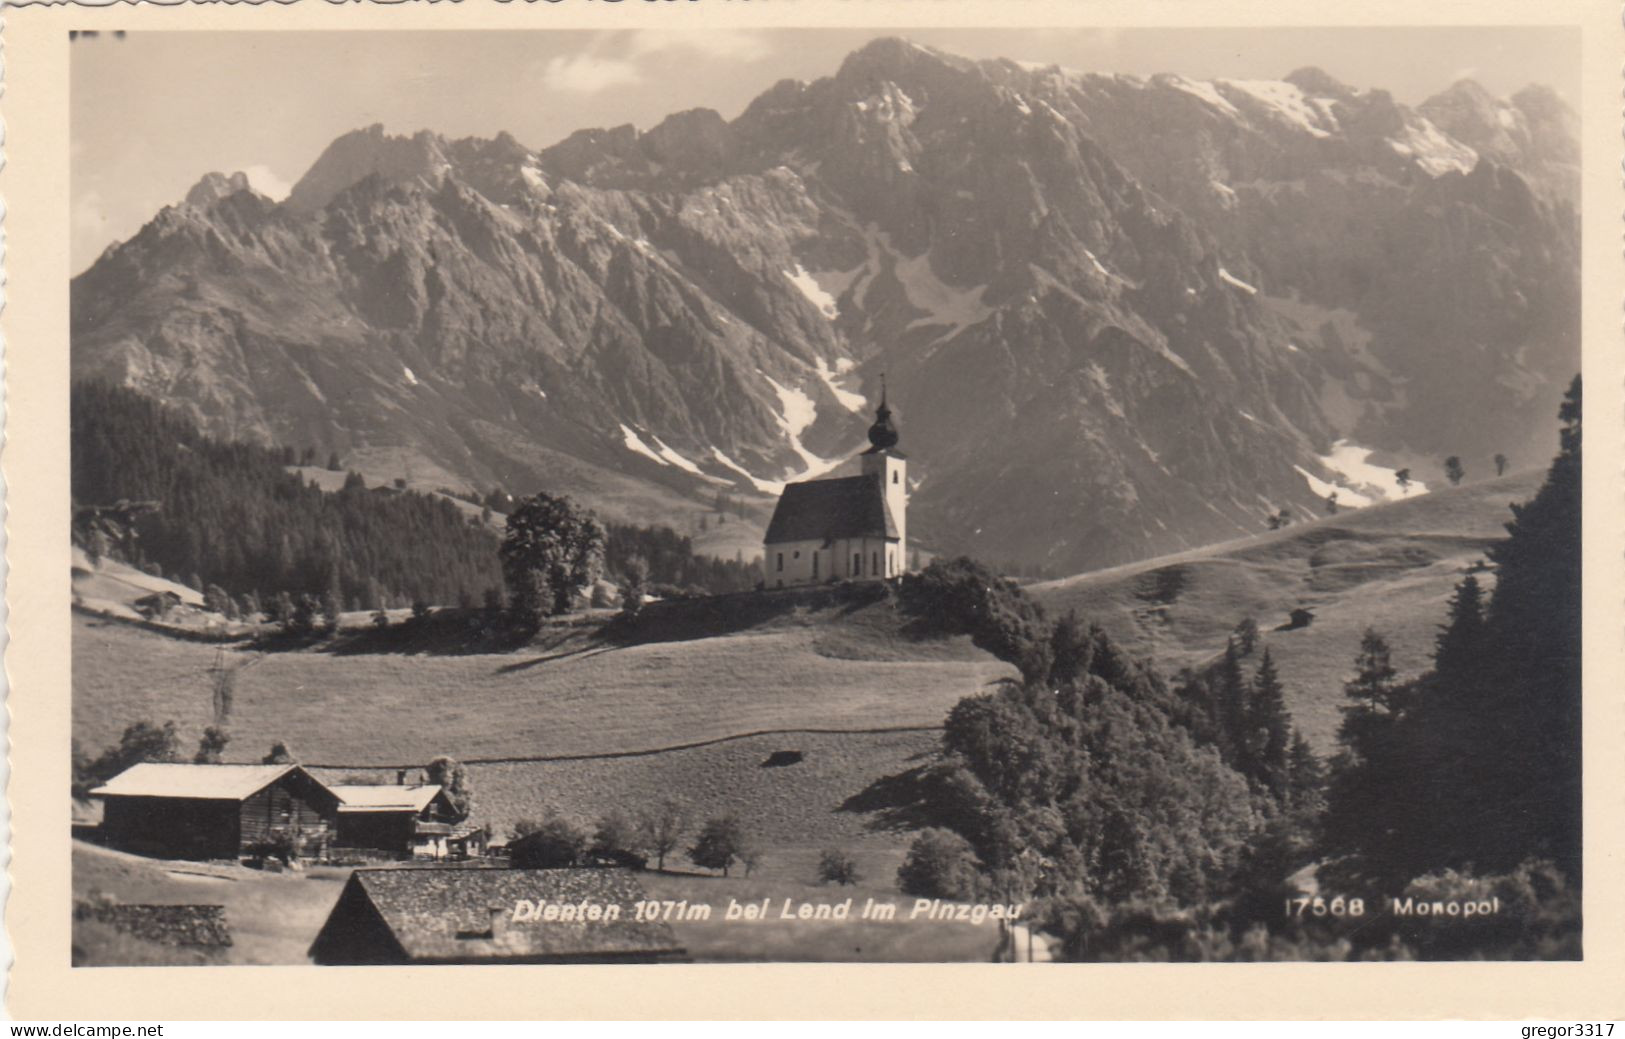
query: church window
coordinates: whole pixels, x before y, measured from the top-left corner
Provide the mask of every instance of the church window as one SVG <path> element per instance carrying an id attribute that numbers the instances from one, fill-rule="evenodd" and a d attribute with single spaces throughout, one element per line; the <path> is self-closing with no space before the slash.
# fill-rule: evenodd
<path id="1" fill-rule="evenodd" d="M 784 567 L 784 556 L 782 552 L 777 553 L 776 568 L 777 571 L 782 572 Z"/>
<path id="2" fill-rule="evenodd" d="M 799 559 L 799 550 L 793 551 L 792 558 L 795 559 Z"/>
<path id="3" fill-rule="evenodd" d="M 819 553 L 815 550 L 812 554 L 812 576 L 816 579 L 819 575 Z"/>
<path id="4" fill-rule="evenodd" d="M 871 559 L 871 575 L 880 576 L 879 556 L 878 552 L 873 552 Z"/>
<path id="5" fill-rule="evenodd" d="M 892 474 L 893 476 L 892 484 L 898 484 L 900 481 L 900 475 L 898 471 L 894 470 Z"/>
<path id="6" fill-rule="evenodd" d="M 861 552 L 853 554 L 852 574 L 855 576 L 861 576 L 862 572 L 862 561 Z"/>

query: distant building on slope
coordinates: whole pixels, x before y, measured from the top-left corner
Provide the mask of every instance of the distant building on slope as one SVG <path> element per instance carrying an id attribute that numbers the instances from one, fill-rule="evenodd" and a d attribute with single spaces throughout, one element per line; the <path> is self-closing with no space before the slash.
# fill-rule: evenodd
<path id="1" fill-rule="evenodd" d="M 895 449 L 899 439 L 882 385 L 882 398 L 868 435 L 871 447 L 860 456 L 862 475 L 791 483 L 784 488 L 764 538 L 764 587 L 778 588 L 844 579 L 885 579 L 901 575 L 906 567 L 907 456 Z"/>

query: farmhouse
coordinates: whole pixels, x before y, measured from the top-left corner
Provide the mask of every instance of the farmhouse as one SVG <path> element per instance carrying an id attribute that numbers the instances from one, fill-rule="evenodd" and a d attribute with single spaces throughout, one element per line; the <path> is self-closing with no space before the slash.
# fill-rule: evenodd
<path id="1" fill-rule="evenodd" d="M 261 847 L 285 841 L 291 853 L 303 857 L 320 856 L 330 842 L 338 798 L 297 764 L 241 765 L 161 763 L 139 763 L 89 793 L 104 803 L 101 833 L 113 844 L 131 851 L 163 857 L 197 859 L 237 859 Z"/>
<path id="2" fill-rule="evenodd" d="M 646 898 L 641 886 L 628 871 L 591 869 L 528 870 L 435 867 L 414 869 L 362 869 L 354 871 L 309 951 L 312 959 L 322 965 L 525 963 L 650 963 L 683 959 L 685 954 L 666 922 L 638 920 L 634 906 Z M 551 920 L 523 909 L 545 903 L 577 907 L 577 911 Z"/>
<path id="3" fill-rule="evenodd" d="M 450 853 L 449 840 L 461 816 L 438 784 L 414 785 L 334 785 L 329 788 L 338 799 L 334 845 L 338 847 L 376 851 L 402 856 L 443 859 Z"/>
<path id="4" fill-rule="evenodd" d="M 861 475 L 791 483 L 784 488 L 764 538 L 764 586 L 774 588 L 841 579 L 886 579 L 900 575 L 906 566 L 907 457 L 895 448 L 900 437 L 892 421 L 883 384 L 881 402 L 867 436 L 872 446 L 860 456 Z"/>

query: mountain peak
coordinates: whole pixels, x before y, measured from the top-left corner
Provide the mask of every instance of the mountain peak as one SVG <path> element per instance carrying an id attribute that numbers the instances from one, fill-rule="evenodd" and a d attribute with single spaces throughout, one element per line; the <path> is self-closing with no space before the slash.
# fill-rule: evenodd
<path id="1" fill-rule="evenodd" d="M 1532 118 L 1573 119 L 1573 110 L 1563 98 L 1551 87 L 1543 84 L 1531 83 L 1512 95 L 1510 100 L 1513 106 L 1523 111 Z"/>
<path id="2" fill-rule="evenodd" d="M 901 37 L 882 37 L 871 41 L 846 57 L 835 77 L 839 81 L 896 80 L 923 68 L 939 68 L 958 64 L 941 52 L 921 46 Z"/>
<path id="3" fill-rule="evenodd" d="M 1488 110 L 1503 106 L 1503 102 L 1474 79 L 1468 78 L 1461 78 L 1452 83 L 1449 87 L 1423 102 L 1424 109 L 1431 105 L 1447 104 L 1456 105 L 1470 105 L 1474 107 Z"/>
<path id="4" fill-rule="evenodd" d="M 449 168 L 444 137 L 424 129 L 409 137 L 388 135 L 380 123 L 368 127 L 345 134 L 334 140 L 290 192 L 287 204 L 297 211 L 312 212 L 322 208 L 343 190 L 373 173 L 392 183 L 420 182 L 436 186 Z"/>
<path id="5" fill-rule="evenodd" d="M 1296 69 L 1284 77 L 1284 81 L 1298 87 L 1306 96 L 1345 99 L 1354 95 L 1355 91 L 1319 67 L 1307 66 Z"/>
<path id="6" fill-rule="evenodd" d="M 185 198 L 187 204 L 202 207 L 206 207 L 219 200 L 241 191 L 252 190 L 245 172 L 238 171 L 228 176 L 216 171 L 207 173 L 189 190 Z"/>

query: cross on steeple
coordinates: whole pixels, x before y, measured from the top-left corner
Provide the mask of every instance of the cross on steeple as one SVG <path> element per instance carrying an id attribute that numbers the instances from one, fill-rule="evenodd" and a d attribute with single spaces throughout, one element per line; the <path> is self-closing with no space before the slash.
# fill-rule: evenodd
<path id="1" fill-rule="evenodd" d="M 891 420 L 891 411 L 887 405 L 885 374 L 881 373 L 881 400 L 876 412 L 876 422 L 869 428 L 868 437 L 874 451 L 885 451 L 895 447 L 900 437 Z"/>

